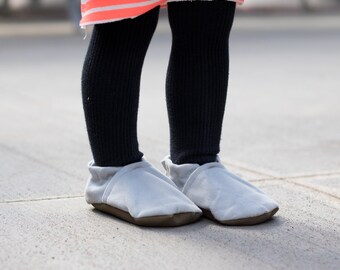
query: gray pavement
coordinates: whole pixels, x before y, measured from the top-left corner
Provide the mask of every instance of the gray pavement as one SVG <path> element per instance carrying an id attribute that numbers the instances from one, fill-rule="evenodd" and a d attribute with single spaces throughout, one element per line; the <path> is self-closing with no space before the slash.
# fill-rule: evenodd
<path id="1" fill-rule="evenodd" d="M 275 218 L 264 224 L 245 227 L 222 226 L 203 218 L 198 223 L 176 228 L 140 228 L 94 210 L 84 202 L 83 191 L 88 174 L 86 165 L 91 157 L 81 103 L 80 80 L 81 68 L 89 37 L 84 41 L 81 36 L 72 36 L 69 26 L 57 25 L 56 32 L 36 28 L 24 36 L 14 34 L 16 25 L 11 25 L 13 32 L 0 31 L 0 113 L 1 117 L 0 148 L 0 269 L 7 269 L 224 269 L 339 269 L 340 261 L 340 137 L 340 90 L 338 68 L 340 61 L 340 37 L 338 17 L 321 16 L 293 17 L 241 17 L 236 18 L 230 44 L 231 55 L 230 84 L 222 134 L 220 155 L 224 164 L 236 173 L 252 181 L 278 201 L 281 207 Z M 140 149 L 151 162 L 163 172 L 160 161 L 168 152 L 169 139 L 164 87 L 167 61 L 169 56 L 171 39 L 167 22 L 160 21 L 146 58 L 142 77 L 138 129 Z"/>

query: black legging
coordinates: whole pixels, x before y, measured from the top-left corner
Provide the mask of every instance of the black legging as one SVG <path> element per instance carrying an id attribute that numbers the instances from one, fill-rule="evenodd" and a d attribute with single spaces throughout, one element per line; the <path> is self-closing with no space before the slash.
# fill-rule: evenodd
<path id="1" fill-rule="evenodd" d="M 168 3 L 168 15 L 173 39 L 166 80 L 166 98 L 170 128 L 170 155 L 173 162 L 177 164 L 188 163 L 204 163 L 214 161 L 219 150 L 221 131 L 227 92 L 229 71 L 228 40 L 233 21 L 236 3 L 224 1 L 179 1 Z M 141 160 L 143 153 L 138 150 L 137 129 L 137 117 L 139 100 L 140 80 L 144 59 L 153 34 L 157 25 L 160 6 L 153 9 L 133 19 L 126 19 L 115 22 L 95 25 L 84 63 L 82 75 L 82 96 L 87 130 L 95 164 L 99 166 L 122 166 Z"/>

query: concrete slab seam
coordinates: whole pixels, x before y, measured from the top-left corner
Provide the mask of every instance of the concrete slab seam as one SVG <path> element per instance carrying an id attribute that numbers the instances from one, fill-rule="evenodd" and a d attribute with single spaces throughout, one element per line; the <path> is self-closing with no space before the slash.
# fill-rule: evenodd
<path id="1" fill-rule="evenodd" d="M 0 202 L 0 204 L 9 204 L 13 203 L 30 202 L 42 201 L 55 200 L 72 199 L 74 199 L 84 197 L 84 195 L 76 195 L 72 196 L 66 196 L 48 197 L 38 198 L 30 199 L 12 200 L 4 201 Z"/>

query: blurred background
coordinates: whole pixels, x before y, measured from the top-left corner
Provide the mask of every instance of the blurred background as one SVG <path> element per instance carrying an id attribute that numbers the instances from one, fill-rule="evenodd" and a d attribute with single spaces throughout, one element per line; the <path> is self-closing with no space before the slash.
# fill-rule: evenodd
<path id="1" fill-rule="evenodd" d="M 81 15 L 79 5 L 80 0 L 0 0 L 0 22 L 36 22 L 40 21 L 42 23 L 46 21 L 67 21 L 73 24 L 75 33 L 78 32 L 77 26 Z M 340 0 L 259 0 L 246 0 L 246 3 L 242 6 L 238 8 L 238 15 L 259 13 L 269 15 L 267 14 L 290 13 L 299 13 L 332 12 L 330 13 L 338 12 L 340 7 Z M 165 15 L 165 9 L 161 9 L 161 16 Z"/>
<path id="2" fill-rule="evenodd" d="M 238 7 L 230 40 L 230 71 L 227 103 L 221 141 L 220 154 L 222 162 L 239 175 L 259 185 L 279 202 L 281 211 L 273 222 L 250 228 L 223 228 L 205 220 L 195 225 L 177 230 L 142 230 L 92 212 L 82 196 L 88 175 L 87 163 L 92 158 L 88 141 L 81 99 L 81 71 L 90 38 L 90 26 L 87 30 L 88 37 L 84 39 L 85 31 L 78 26 L 80 15 L 78 0 L 0 0 L 0 232 L 0 269 L 107 269 L 194 269 L 286 269 L 339 269 L 340 177 L 340 0 L 246 0 L 243 6 Z M 140 150 L 159 170 L 164 171 L 159 161 L 169 152 L 169 129 L 165 98 L 165 77 L 171 46 L 171 33 L 164 8 L 144 62 L 138 120 L 138 133 Z"/>
<path id="3" fill-rule="evenodd" d="M 338 103 L 340 96 L 339 68 L 340 64 L 340 0 L 246 0 L 243 6 L 238 6 L 230 41 L 231 65 L 227 107 L 221 143 L 221 154 L 230 160 L 256 168 L 260 167 L 277 175 L 314 173 L 340 170 L 340 107 Z M 0 119 L 3 130 L 0 134 L 0 153 L 2 144 L 10 152 L 17 151 L 36 160 L 41 160 L 70 173 L 80 181 L 73 187 L 78 191 L 82 189 L 83 179 L 87 177 L 86 164 L 91 157 L 82 108 L 80 83 L 82 67 L 90 37 L 84 39 L 86 32 L 78 26 L 80 17 L 79 0 L 0 0 Z M 164 92 L 165 77 L 171 46 L 171 33 L 167 18 L 167 8 L 162 8 L 160 14 L 160 19 L 145 60 L 141 82 L 139 122 L 139 139 L 141 149 L 145 149 L 146 154 L 161 169 L 159 161 L 168 150 L 169 134 Z M 89 37 L 91 28 L 86 30 Z M 37 176 L 38 184 L 42 180 Z M 22 179 L 18 176 L 20 184 Z"/>
<path id="4" fill-rule="evenodd" d="M 221 152 L 227 159 L 257 168 L 259 166 L 276 174 L 296 174 L 340 170 L 340 108 L 338 104 L 340 97 L 339 67 L 340 63 L 340 0 L 246 0 L 244 5 L 238 6 L 230 41 L 231 60 L 227 112 L 223 128 L 223 138 L 221 142 Z M 35 159 L 47 161 L 53 166 L 71 172 L 80 182 L 75 186 L 78 191 L 87 173 L 85 164 L 91 157 L 82 109 L 80 81 L 83 62 L 90 37 L 84 39 L 85 31 L 78 26 L 80 17 L 79 0 L 0 0 L 0 106 L 1 124 L 4 132 L 0 132 L 0 142 L 12 151 L 18 151 Z M 145 60 L 142 76 L 139 121 L 139 137 L 141 148 L 147 149 L 149 158 L 157 163 L 168 150 L 169 133 L 164 93 L 165 76 L 171 47 L 171 33 L 167 19 L 167 8 L 161 10 L 159 22 Z M 86 33 L 90 35 L 90 26 Z"/>

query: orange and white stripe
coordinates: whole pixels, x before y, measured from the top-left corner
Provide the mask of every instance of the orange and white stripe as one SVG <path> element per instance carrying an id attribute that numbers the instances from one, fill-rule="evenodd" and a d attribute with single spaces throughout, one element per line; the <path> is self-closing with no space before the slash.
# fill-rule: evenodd
<path id="1" fill-rule="evenodd" d="M 81 0 L 81 10 L 82 18 L 80 21 L 80 25 L 83 29 L 87 25 L 110 22 L 112 22 L 128 18 L 134 18 L 152 9 L 157 6 L 164 8 L 166 7 L 168 2 L 177 1 L 191 1 L 189 0 Z M 243 0 L 225 0 L 228 1 L 232 1 L 241 4 L 245 1 Z M 204 0 L 207 1 L 214 1 L 212 0 Z"/>

